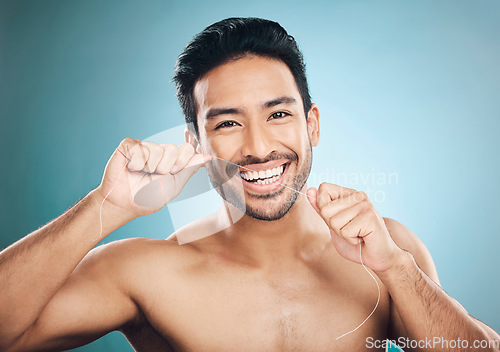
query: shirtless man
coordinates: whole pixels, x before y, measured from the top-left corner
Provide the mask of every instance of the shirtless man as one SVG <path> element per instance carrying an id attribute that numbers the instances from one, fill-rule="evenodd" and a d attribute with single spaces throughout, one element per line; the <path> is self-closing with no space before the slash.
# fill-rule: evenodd
<path id="1" fill-rule="evenodd" d="M 454 340 L 499 340 L 497 333 L 470 315 L 440 288 L 436 271 L 428 251 L 415 235 L 398 222 L 380 217 L 364 193 L 325 182 L 317 189 L 307 189 L 305 182 L 311 166 L 311 149 L 319 143 L 319 109 L 310 101 L 302 58 L 294 40 L 276 23 L 257 19 L 229 19 L 210 26 L 190 43 L 178 60 L 175 79 L 187 122 L 196 122 L 185 143 L 181 146 L 153 144 L 125 138 L 110 158 L 100 185 L 64 214 L 0 252 L 0 351 L 63 350 L 86 344 L 114 330 L 121 331 L 137 351 L 348 351 L 384 350 L 379 346 L 367 346 L 368 337 L 373 341 L 403 337 L 418 341 L 437 337 Z M 149 174 L 176 176 L 210 159 L 202 150 L 242 166 L 238 175 L 244 176 L 248 169 L 256 171 L 279 168 L 281 175 L 278 181 L 266 184 L 243 180 L 246 214 L 239 221 L 211 236 L 180 246 L 174 236 L 165 241 L 137 238 L 118 241 L 92 249 L 99 241 L 99 210 L 105 196 L 116 185 L 102 206 L 103 237 L 135 218 L 155 212 L 163 206 L 148 208 L 135 204 L 129 189 L 129 179 L 139 179 Z M 370 314 L 377 299 L 376 284 L 360 264 L 360 251 L 365 264 L 375 276 L 381 288 L 380 304 L 371 318 L 358 330 L 338 340 L 339 336 L 354 328 Z M 421 346 L 418 351 L 445 351 L 458 349 Z M 308 197 L 297 194 L 291 188 L 307 193 Z M 483 351 L 499 351 L 493 347 Z"/>

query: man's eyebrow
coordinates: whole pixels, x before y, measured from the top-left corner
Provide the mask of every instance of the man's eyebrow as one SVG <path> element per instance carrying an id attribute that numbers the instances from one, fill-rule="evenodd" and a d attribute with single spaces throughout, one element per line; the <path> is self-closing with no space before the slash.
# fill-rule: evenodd
<path id="1" fill-rule="evenodd" d="M 212 108 L 207 112 L 206 116 L 206 120 L 214 118 L 220 115 L 228 115 L 241 114 L 243 110 L 236 108 Z"/>
<path id="2" fill-rule="evenodd" d="M 217 117 L 221 115 L 229 115 L 242 114 L 243 110 L 239 108 L 212 108 L 208 110 L 205 118 L 208 120 Z M 286 96 L 282 96 L 266 102 L 261 105 L 264 109 L 273 107 L 282 104 L 294 104 L 297 102 L 295 98 Z"/>
<path id="3" fill-rule="evenodd" d="M 282 104 L 294 104 L 297 102 L 295 98 L 290 97 L 286 96 L 283 96 L 266 102 L 263 104 L 263 108 L 269 108 Z"/>

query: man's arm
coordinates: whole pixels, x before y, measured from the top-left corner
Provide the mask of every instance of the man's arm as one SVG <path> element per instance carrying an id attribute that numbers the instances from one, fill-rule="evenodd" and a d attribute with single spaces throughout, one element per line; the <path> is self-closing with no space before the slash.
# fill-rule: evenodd
<path id="1" fill-rule="evenodd" d="M 401 337 L 416 341 L 435 340 L 434 350 L 445 351 L 458 349 L 456 347 L 447 349 L 445 343 L 441 343 L 441 340 L 456 341 L 468 340 L 469 350 L 497 351 L 500 344 L 500 336 L 492 329 L 480 321 L 469 315 L 463 307 L 440 287 L 439 282 L 432 258 L 423 244 L 414 234 L 401 224 L 391 219 L 384 219 L 391 236 L 399 247 L 405 250 L 399 262 L 392 268 L 383 273 L 377 273 L 390 293 L 392 306 L 391 313 L 391 334 L 390 338 L 396 340 Z M 492 345 L 488 348 L 473 347 L 473 342 L 482 340 L 487 341 Z M 418 351 L 425 351 L 429 349 L 424 348 L 417 348 Z M 463 351 L 467 348 L 458 348 Z M 411 351 L 407 346 L 406 351 Z"/>
<path id="2" fill-rule="evenodd" d="M 99 199 L 96 192 L 91 193 L 62 215 L 46 225 L 5 249 L 0 254 L 0 286 L 2 290 L 0 296 L 0 346 L 2 350 L 12 345 L 21 338 L 36 321 L 48 304 L 63 286 L 70 275 L 83 258 L 99 241 Z M 119 217 L 111 216 L 106 210 L 111 210 L 107 206 L 104 212 L 108 217 L 103 229 L 104 236 L 123 224 Z"/>
<path id="3" fill-rule="evenodd" d="M 68 211 L 53 221 L 0 252 L 0 351 L 30 350 L 34 345 L 39 350 L 43 345 L 52 350 L 86 343 L 129 322 L 137 313 L 137 309 L 117 279 L 116 271 L 111 270 L 113 259 L 105 250 L 97 249 L 80 264 L 89 251 L 105 236 L 134 218 L 152 213 L 160 209 L 171 199 L 176 196 L 197 168 L 185 166 L 200 165 L 205 160 L 204 156 L 194 154 L 194 148 L 190 145 L 162 145 L 125 139 L 115 151 L 107 165 L 101 185 Z M 167 186 L 161 202 L 156 202 L 154 207 L 144 207 L 134 203 L 134 192 L 150 180 L 161 177 L 167 178 Z M 179 170 L 171 173 L 173 165 Z"/>
<path id="4" fill-rule="evenodd" d="M 417 266 L 412 254 L 404 249 L 407 243 L 401 240 L 408 236 L 401 233 L 402 224 L 396 227 L 393 223 L 391 233 L 385 221 L 377 212 L 365 193 L 323 182 L 317 190 L 313 188 L 308 190 L 308 196 L 311 204 L 330 228 L 334 246 L 343 257 L 354 262 L 360 263 L 360 253 L 364 264 L 375 272 L 386 286 L 391 296 L 393 305 L 392 325 L 399 335 L 417 342 L 437 338 L 450 341 L 467 340 L 469 349 L 458 347 L 454 345 L 450 348 L 422 344 L 418 346 L 417 351 L 455 351 L 459 350 L 484 351 L 499 351 L 498 345 L 483 349 L 473 346 L 474 341 L 493 340 L 493 344 L 500 339 L 499 335 L 493 330 L 469 315 L 461 305 L 448 295 Z M 437 276 L 429 254 L 413 245 L 412 251 L 419 262 L 437 281 Z"/>
<path id="5" fill-rule="evenodd" d="M 129 267 L 120 252 L 129 251 L 135 240 L 125 240 L 98 247 L 90 252 L 77 266 L 54 296 L 47 304 L 36 319 L 14 343 L 10 345 L 6 351 L 36 351 L 43 350 L 51 351 L 71 349 L 91 342 L 112 331 L 133 325 L 140 317 L 139 308 L 131 298 L 126 282 L 124 270 L 119 266 Z"/>

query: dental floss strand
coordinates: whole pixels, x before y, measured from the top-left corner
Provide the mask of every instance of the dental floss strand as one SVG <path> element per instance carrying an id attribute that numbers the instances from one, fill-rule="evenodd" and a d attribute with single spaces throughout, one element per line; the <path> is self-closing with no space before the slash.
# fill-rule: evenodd
<path id="1" fill-rule="evenodd" d="M 94 240 L 100 240 L 102 236 L 103 231 L 102 212 L 103 205 L 105 201 L 111 193 L 116 185 L 122 173 L 125 169 L 127 166 L 129 161 L 127 161 L 121 170 L 117 177 L 117 178 L 114 183 L 110 190 L 103 199 L 101 203 L 99 213 L 100 229 L 100 233 L 98 238 Z"/>
<path id="2" fill-rule="evenodd" d="M 377 287 L 378 291 L 378 295 L 376 305 L 366 319 L 354 329 L 343 334 L 336 338 L 337 340 L 350 334 L 358 330 L 374 313 L 378 307 L 380 300 L 381 293 L 379 284 L 373 275 L 363 263 L 361 248 L 362 246 L 361 240 L 359 244 L 360 260 L 361 264 L 366 271 L 371 277 L 374 281 Z M 116 185 L 118 180 L 122 173 L 125 169 L 128 163 L 128 161 L 123 167 L 118 176 L 115 182 L 110 190 L 103 199 L 100 206 L 99 218 L 100 220 L 100 234 L 98 238 L 99 240 L 102 236 L 103 227 L 102 220 L 102 210 L 104 202 L 113 190 Z M 244 167 L 230 161 L 221 158 L 214 155 L 211 155 L 218 159 L 229 163 L 247 170 L 252 171 L 251 169 Z M 293 188 L 278 182 L 281 185 L 294 191 L 307 197 L 307 195 Z"/>
<path id="3" fill-rule="evenodd" d="M 360 328 L 374 313 L 378 307 L 380 300 L 381 293 L 379 284 L 373 275 L 367 268 L 364 264 L 362 258 L 361 250 L 362 244 L 361 240 L 359 243 L 360 260 L 361 264 L 363 267 L 373 279 L 377 286 L 378 292 L 378 296 L 376 304 L 372 311 L 368 316 L 362 323 L 352 330 L 343 334 L 340 336 L 335 339 L 338 340 L 343 337 L 349 334 L 354 332 Z"/>

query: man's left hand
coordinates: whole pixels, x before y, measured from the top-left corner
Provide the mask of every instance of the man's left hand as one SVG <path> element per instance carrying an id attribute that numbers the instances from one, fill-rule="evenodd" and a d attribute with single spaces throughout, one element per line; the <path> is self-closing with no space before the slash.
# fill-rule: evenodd
<path id="1" fill-rule="evenodd" d="M 322 183 L 317 190 L 313 188 L 308 189 L 307 194 L 311 204 L 329 227 L 333 243 L 338 252 L 345 258 L 354 262 L 360 263 L 360 246 L 361 246 L 363 262 L 366 266 L 376 272 L 384 272 L 393 267 L 404 251 L 396 245 L 391 237 L 383 219 L 374 208 L 366 193 L 328 183 Z"/>

